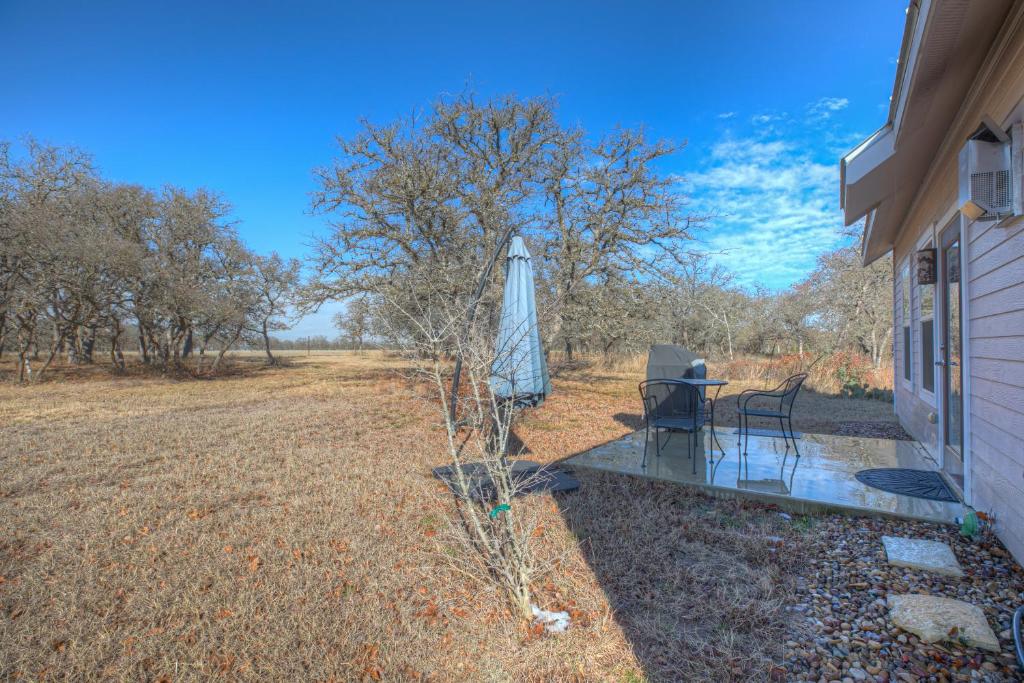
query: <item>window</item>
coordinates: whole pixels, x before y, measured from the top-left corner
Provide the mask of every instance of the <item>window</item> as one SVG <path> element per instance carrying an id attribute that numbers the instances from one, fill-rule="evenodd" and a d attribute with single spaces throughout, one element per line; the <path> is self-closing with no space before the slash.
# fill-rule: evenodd
<path id="1" fill-rule="evenodd" d="M 921 351 L 921 389 L 933 394 L 935 390 L 934 340 L 934 309 L 935 285 L 918 283 L 919 319 Z M 930 240 L 925 246 L 926 250 L 932 248 L 934 244 Z"/>
<path id="2" fill-rule="evenodd" d="M 912 361 L 911 326 L 911 310 L 910 303 L 911 289 L 910 270 L 909 263 L 905 262 L 902 266 L 899 281 L 901 300 L 901 312 L 900 323 L 902 327 L 902 359 L 904 380 L 912 384 L 912 371 L 913 365 Z"/>

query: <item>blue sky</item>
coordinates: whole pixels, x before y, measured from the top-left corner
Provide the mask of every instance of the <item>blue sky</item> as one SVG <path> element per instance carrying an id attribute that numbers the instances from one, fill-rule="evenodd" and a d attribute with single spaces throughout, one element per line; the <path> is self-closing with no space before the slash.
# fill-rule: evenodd
<path id="1" fill-rule="evenodd" d="M 234 206 L 241 234 L 254 249 L 300 257 L 324 220 L 308 214 L 313 167 L 331 162 L 335 137 L 355 133 L 362 117 L 383 123 L 427 105 L 440 94 L 462 91 L 468 82 L 480 94 L 556 95 L 561 119 L 598 134 L 617 125 L 645 125 L 653 136 L 689 141 L 685 151 L 663 169 L 684 179 L 694 210 L 720 215 L 705 238 L 743 286 L 785 287 L 807 274 L 817 254 L 838 244 L 838 157 L 884 122 L 905 14 L 900 0 L 680 2 L 340 2 L 268 3 L 23 2 L 0 0 L 0 39 L 8 66 L 0 96 L 0 140 L 31 134 L 50 143 L 77 145 L 91 152 L 106 177 L 150 185 L 206 186 L 221 191 Z M 331 334 L 328 311 L 300 322 L 290 335 Z"/>

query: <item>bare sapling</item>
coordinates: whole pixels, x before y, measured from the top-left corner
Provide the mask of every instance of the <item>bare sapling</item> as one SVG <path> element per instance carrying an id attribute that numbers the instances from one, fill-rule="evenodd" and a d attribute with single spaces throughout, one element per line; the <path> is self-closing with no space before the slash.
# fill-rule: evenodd
<path id="1" fill-rule="evenodd" d="M 454 495 L 456 513 L 450 530 L 453 541 L 462 551 L 454 562 L 457 571 L 493 582 L 507 597 L 514 614 L 524 619 L 531 618 L 531 582 L 538 568 L 531 551 L 531 531 L 536 528 L 535 513 L 517 497 L 534 484 L 538 475 L 516 471 L 508 450 L 518 410 L 502 397 L 495 394 L 490 378 L 496 352 L 493 326 L 487 323 L 488 315 L 467 327 L 467 309 L 438 295 L 416 296 L 413 303 L 388 298 L 386 303 L 405 327 L 402 347 L 409 357 L 417 386 L 429 388 L 421 394 L 432 405 L 444 429 L 445 457 L 451 464 L 450 486 Z M 462 357 L 463 377 L 457 411 L 453 419 L 448 401 L 453 357 Z"/>

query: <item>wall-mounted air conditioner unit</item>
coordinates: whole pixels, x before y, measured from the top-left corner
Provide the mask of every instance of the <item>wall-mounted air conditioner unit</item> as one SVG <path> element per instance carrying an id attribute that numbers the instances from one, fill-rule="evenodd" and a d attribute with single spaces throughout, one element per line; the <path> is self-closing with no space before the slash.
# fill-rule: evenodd
<path id="1" fill-rule="evenodd" d="M 1013 213 L 1014 191 L 1020 192 L 1020 188 L 1014 188 L 1011 161 L 1011 145 L 1009 140 L 988 141 L 975 138 L 967 141 L 959 156 L 959 201 L 961 212 L 972 220 L 991 220 L 1005 218 Z"/>
<path id="2" fill-rule="evenodd" d="M 1024 216 L 1024 122 L 1019 120 L 1010 126 L 1009 133 L 987 116 L 983 116 L 981 124 L 962 149 L 959 156 L 959 204 L 961 212 L 970 220 L 995 220 L 997 226 L 1006 227 L 1018 223 Z"/>

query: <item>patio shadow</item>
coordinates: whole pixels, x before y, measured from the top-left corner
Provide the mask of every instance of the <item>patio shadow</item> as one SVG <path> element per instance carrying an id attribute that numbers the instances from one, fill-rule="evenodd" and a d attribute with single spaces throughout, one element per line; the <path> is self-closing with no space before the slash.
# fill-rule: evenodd
<path id="1" fill-rule="evenodd" d="M 763 505 L 713 500 L 694 490 L 662 482 L 580 468 L 574 472 L 582 484 L 578 493 L 554 496 L 566 524 L 579 541 L 578 546 L 608 602 L 612 616 L 631 647 L 641 671 L 625 671 L 623 680 L 668 681 L 691 680 L 768 680 L 773 660 L 779 660 L 788 616 L 783 604 L 788 591 L 785 558 L 778 557 L 772 538 L 785 532 L 774 527 L 781 518 Z"/>
<path id="2" fill-rule="evenodd" d="M 619 412 L 614 415 L 613 417 L 616 421 L 634 431 L 644 428 L 643 414 Z"/>

